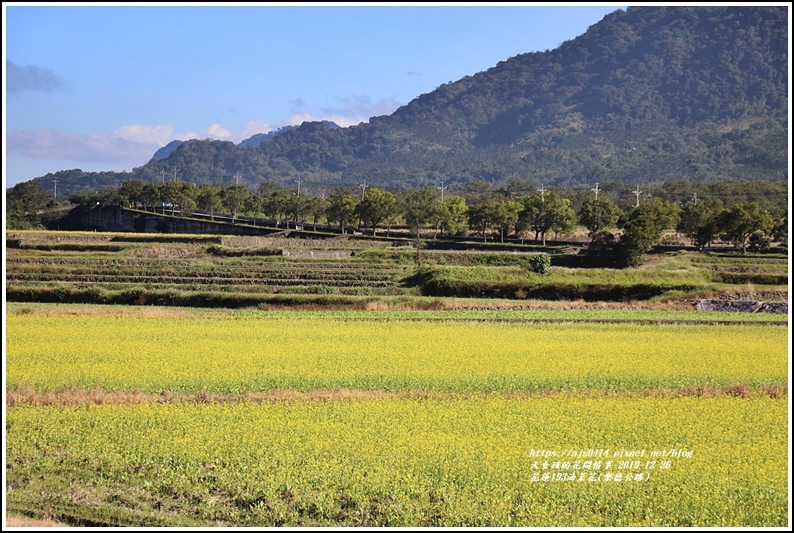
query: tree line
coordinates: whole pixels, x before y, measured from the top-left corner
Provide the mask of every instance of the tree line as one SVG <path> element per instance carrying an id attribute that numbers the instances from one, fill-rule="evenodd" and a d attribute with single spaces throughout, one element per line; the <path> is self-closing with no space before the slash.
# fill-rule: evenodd
<path id="1" fill-rule="evenodd" d="M 569 235 L 578 227 L 587 228 L 590 239 L 589 252 L 593 260 L 605 266 L 625 267 L 639 264 L 642 256 L 659 243 L 665 230 L 675 230 L 701 250 L 718 240 L 732 243 L 740 251 L 768 249 L 773 242 L 787 243 L 788 210 L 773 203 L 766 207 L 757 201 L 743 200 L 727 203 L 715 196 L 698 198 L 696 193 L 686 201 L 664 200 L 664 195 L 676 190 L 675 184 L 657 190 L 658 196 L 640 197 L 638 189 L 634 205 L 614 200 L 608 192 L 616 187 L 595 188 L 588 191 L 534 189 L 516 179 L 497 189 L 484 182 L 470 182 L 464 191 L 447 194 L 444 187 L 390 190 L 362 185 L 359 190 L 347 187 L 334 188 L 328 195 L 318 196 L 293 188 L 266 181 L 253 188 L 238 184 L 195 184 L 179 181 L 157 183 L 129 180 L 103 191 L 86 191 L 69 195 L 69 203 L 89 205 L 118 205 L 145 210 L 159 210 L 181 216 L 189 216 L 196 211 L 207 212 L 212 220 L 219 213 L 236 218 L 242 215 L 267 218 L 279 223 L 336 225 L 343 233 L 352 229 L 378 231 L 388 237 L 396 224 L 408 227 L 412 235 L 418 238 L 422 231 L 432 231 L 434 236 L 476 236 L 484 241 L 510 238 L 546 244 L 547 237 Z M 57 204 L 49 200 L 47 191 L 37 182 L 31 180 L 6 191 L 7 227 L 12 229 L 30 226 L 35 217 L 44 215 Z M 748 184 L 746 188 L 755 190 L 764 185 Z"/>

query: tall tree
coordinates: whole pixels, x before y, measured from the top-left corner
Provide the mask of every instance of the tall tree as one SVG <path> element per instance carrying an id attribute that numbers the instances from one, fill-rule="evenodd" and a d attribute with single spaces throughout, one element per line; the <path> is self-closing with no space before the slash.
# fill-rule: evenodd
<path id="1" fill-rule="evenodd" d="M 642 256 L 658 244 L 664 229 L 675 228 L 679 220 L 680 214 L 680 207 L 676 204 L 656 198 L 653 198 L 642 202 L 637 206 L 624 214 L 617 224 L 625 231 L 620 240 L 621 262 L 623 266 L 639 266 L 642 260 Z"/>
<path id="2" fill-rule="evenodd" d="M 468 210 L 464 196 L 453 195 L 447 197 L 442 204 L 440 204 L 442 216 L 441 226 L 442 234 L 445 230 L 448 235 L 465 235 L 468 229 L 467 224 L 468 219 L 467 214 Z"/>
<path id="3" fill-rule="evenodd" d="M 398 212 L 398 204 L 397 200 L 393 194 L 380 188 L 370 187 L 366 192 L 363 199 L 359 203 L 357 207 L 357 212 L 365 227 L 372 228 L 374 236 L 377 226 L 390 218 L 393 219 Z"/>
<path id="4" fill-rule="evenodd" d="M 497 218 L 497 208 L 495 202 L 481 202 L 470 206 L 468 209 L 468 219 L 470 228 L 482 235 L 483 242 L 487 241 L 487 232 L 495 227 Z"/>
<path id="5" fill-rule="evenodd" d="M 310 197 L 306 195 L 299 195 L 290 191 L 289 199 L 287 203 L 287 208 L 288 214 L 296 224 L 305 222 L 306 217 L 310 214 Z"/>
<path id="6" fill-rule="evenodd" d="M 777 218 L 774 226 L 771 233 L 772 238 L 776 241 L 787 245 L 788 241 L 788 210 L 786 209 L 781 217 Z"/>
<path id="7" fill-rule="evenodd" d="M 744 202 L 737 204 L 721 213 L 718 220 L 718 226 L 724 237 L 732 241 L 737 248 L 741 248 L 743 255 L 746 251 L 747 240 L 755 231 L 760 231 L 766 234 L 770 233 L 774 226 L 774 220 L 771 215 L 756 202 Z"/>
<path id="8" fill-rule="evenodd" d="M 590 199 L 584 201 L 579 212 L 579 223 L 589 230 L 591 236 L 603 231 L 614 227 L 622 211 L 606 195 L 602 195 L 601 199 Z"/>
<path id="9" fill-rule="evenodd" d="M 254 225 L 256 225 L 256 220 L 263 211 L 263 202 L 264 198 L 258 194 L 253 193 L 249 195 L 246 199 L 243 209 L 246 213 L 254 215 Z"/>
<path id="10" fill-rule="evenodd" d="M 232 221 L 234 221 L 240 211 L 245 205 L 247 199 L 250 195 L 248 188 L 242 185 L 234 184 L 225 187 L 221 193 L 221 199 L 224 207 L 229 210 L 232 216 Z"/>
<path id="11" fill-rule="evenodd" d="M 709 198 L 699 201 L 693 202 L 688 204 L 681 210 L 680 219 L 676 227 L 677 230 L 690 238 L 700 251 L 708 244 L 712 242 L 717 233 L 719 216 L 725 210 L 722 201 L 717 198 Z"/>
<path id="12" fill-rule="evenodd" d="M 438 202 L 438 193 L 435 188 L 425 187 L 419 190 L 408 189 L 401 192 L 398 200 L 406 223 L 414 230 L 416 237 L 419 237 L 420 227 L 428 222 L 432 218 Z"/>
<path id="13" fill-rule="evenodd" d="M 561 196 L 554 191 L 537 191 L 531 195 L 522 199 L 523 208 L 520 212 L 516 228 L 518 232 L 530 230 L 535 232 L 535 241 L 540 236 L 544 246 L 546 243 L 546 238 L 549 231 L 560 232 L 566 232 L 574 227 L 576 220 L 576 214 L 570 206 L 570 200 Z"/>
<path id="14" fill-rule="evenodd" d="M 515 226 L 519 219 L 519 214 L 524 207 L 520 202 L 511 200 L 505 200 L 494 203 L 494 224 L 499 229 L 500 235 L 500 240 L 503 244 L 506 233 Z"/>
<path id="15" fill-rule="evenodd" d="M 357 218 L 357 206 L 359 202 L 359 198 L 346 189 L 339 188 L 334 190 L 329 198 L 329 204 L 327 215 L 329 222 L 335 222 L 339 223 L 341 232 L 345 233 L 345 227 L 353 223 Z"/>
<path id="16" fill-rule="evenodd" d="M 133 208 L 139 204 L 143 204 L 143 191 L 145 184 L 143 181 L 133 179 L 124 181 L 121 185 L 118 192 L 121 201 L 126 205 Z"/>
<path id="17" fill-rule="evenodd" d="M 40 221 L 36 213 L 45 207 L 50 200 L 50 194 L 44 186 L 38 181 L 30 180 L 32 181 L 22 182 L 7 190 L 5 197 L 7 227 L 12 228 L 21 229 L 38 226 Z"/>
<path id="18" fill-rule="evenodd" d="M 169 207 L 172 215 L 174 214 L 175 208 L 178 202 L 179 192 L 179 184 L 175 181 L 169 181 L 158 185 L 165 212 L 165 207 Z"/>
<path id="19" fill-rule="evenodd" d="M 292 192 L 285 189 L 278 189 L 273 191 L 262 200 L 262 209 L 264 214 L 271 219 L 275 220 L 277 225 L 287 220 L 289 211 L 290 204 L 292 197 Z"/>
<path id="20" fill-rule="evenodd" d="M 198 188 L 195 184 L 188 182 L 177 182 L 176 193 L 176 202 L 180 208 L 180 212 L 183 217 L 189 216 L 196 209 L 196 201 L 198 193 Z"/>
<path id="21" fill-rule="evenodd" d="M 316 197 L 310 197 L 309 206 L 308 208 L 309 214 L 312 218 L 313 222 L 313 230 L 316 231 L 318 222 L 324 217 L 326 217 L 330 206 L 330 202 L 324 198 Z"/>
<path id="22" fill-rule="evenodd" d="M 155 207 L 162 202 L 160 188 L 160 184 L 146 183 L 141 192 L 141 200 L 143 203 L 145 209 L 152 208 L 153 212 Z"/>

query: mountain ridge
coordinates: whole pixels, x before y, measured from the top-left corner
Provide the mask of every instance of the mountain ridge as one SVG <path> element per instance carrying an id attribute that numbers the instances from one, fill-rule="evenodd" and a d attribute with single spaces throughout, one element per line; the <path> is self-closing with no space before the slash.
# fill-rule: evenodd
<path id="1" fill-rule="evenodd" d="M 292 127 L 256 145 L 243 147 L 224 141 L 195 141 L 128 173 L 86 173 L 78 180 L 84 186 L 134 179 L 156 183 L 164 171 L 177 166 L 183 179 L 196 183 L 231 182 L 237 175 L 249 186 L 265 181 L 289 184 L 300 178 L 310 187 L 356 186 L 363 182 L 388 188 L 435 186 L 441 182 L 461 189 L 470 181 L 502 183 L 512 179 L 558 187 L 579 187 L 612 180 L 649 183 L 672 181 L 702 182 L 724 180 L 748 181 L 757 179 L 788 180 L 788 26 L 786 6 L 647 7 L 642 5 L 610 13 L 583 34 L 551 50 L 515 55 L 488 69 L 442 85 L 411 100 L 390 115 L 378 116 L 356 126 L 332 129 L 316 121 Z"/>

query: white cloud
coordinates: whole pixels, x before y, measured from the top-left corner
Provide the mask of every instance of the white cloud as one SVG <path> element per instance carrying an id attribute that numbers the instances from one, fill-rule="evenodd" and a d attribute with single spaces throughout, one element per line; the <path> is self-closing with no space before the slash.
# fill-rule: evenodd
<path id="1" fill-rule="evenodd" d="M 374 102 L 366 95 L 354 95 L 349 97 L 335 99 L 335 105 L 325 107 L 321 109 L 321 114 L 317 116 L 310 113 L 297 113 L 292 115 L 286 120 L 285 124 L 299 125 L 306 121 L 321 121 L 325 120 L 334 122 L 342 127 L 352 126 L 368 121 L 370 117 L 392 114 L 401 104 L 392 98 L 384 98 Z M 304 101 L 299 102 L 304 105 Z"/>
<path id="2" fill-rule="evenodd" d="M 36 159 L 58 159 L 82 162 L 91 162 L 136 165 L 146 162 L 161 145 L 156 142 L 141 142 L 127 138 L 129 132 L 121 131 L 120 135 L 115 134 L 124 127 L 111 134 L 92 134 L 84 135 L 49 129 L 31 131 L 27 130 L 8 132 L 6 141 L 8 151 Z"/>
<path id="3" fill-rule="evenodd" d="M 341 127 L 347 127 L 357 125 L 363 122 L 367 122 L 369 118 L 357 117 L 349 117 L 338 115 L 324 115 L 322 120 L 334 122 L 336 124 Z"/>
<path id="4" fill-rule="evenodd" d="M 189 132 L 183 135 L 176 136 L 185 139 L 201 139 L 230 140 L 232 133 L 224 127 L 218 124 L 212 124 L 212 125 L 198 132 Z"/>
<path id="5" fill-rule="evenodd" d="M 256 134 L 263 133 L 268 133 L 275 129 L 268 122 L 259 120 L 254 120 L 248 122 L 239 133 L 236 137 L 238 143 Z"/>
<path id="6" fill-rule="evenodd" d="M 218 124 L 213 124 L 206 130 L 209 137 L 213 138 L 224 139 L 228 139 L 232 135 L 230 131 Z"/>
<path id="7" fill-rule="evenodd" d="M 318 117 L 308 113 L 291 115 L 285 122 L 285 124 L 294 125 L 300 125 L 304 122 L 310 122 L 331 121 L 342 127 L 346 127 L 359 124 L 363 122 L 367 122 L 369 118 L 359 115 L 350 115 L 346 116 L 341 114 L 325 113 L 322 116 Z"/>
<path id="8" fill-rule="evenodd" d="M 173 126 L 169 125 L 159 125 L 154 127 L 150 127 L 136 124 L 119 127 L 112 132 L 111 136 L 133 142 L 142 144 L 163 146 L 173 139 Z"/>
<path id="9" fill-rule="evenodd" d="M 315 117 L 308 113 L 301 113 L 292 115 L 285 120 L 285 125 L 299 125 L 305 122 L 309 122 L 322 120 L 322 119 Z"/>
<path id="10" fill-rule="evenodd" d="M 74 161 L 84 165 L 108 164 L 121 165 L 132 168 L 146 163 L 158 149 L 174 140 L 203 139 L 213 139 L 231 141 L 237 143 L 258 133 L 267 133 L 279 128 L 263 120 L 251 120 L 235 134 L 223 125 L 215 123 L 202 130 L 175 135 L 173 126 L 169 124 L 150 126 L 135 124 L 121 126 L 109 133 L 80 134 L 52 129 L 8 131 L 6 141 L 8 152 L 40 160 Z M 370 117 L 391 113 L 400 105 L 390 97 L 373 102 L 366 95 L 355 95 L 351 97 L 335 99 L 336 105 L 323 108 L 320 116 L 304 112 L 292 115 L 280 125 L 299 125 L 303 122 L 329 120 L 344 128 L 368 121 Z M 296 99 L 295 104 L 302 106 L 306 103 Z"/>
<path id="11" fill-rule="evenodd" d="M 323 113 L 324 117 L 329 116 L 348 117 L 348 120 L 355 124 L 364 121 L 368 121 L 369 117 L 390 114 L 401 105 L 392 98 L 383 98 L 373 103 L 368 95 L 354 95 L 350 97 L 340 98 L 336 98 L 337 105 L 329 107 L 323 108 Z"/>

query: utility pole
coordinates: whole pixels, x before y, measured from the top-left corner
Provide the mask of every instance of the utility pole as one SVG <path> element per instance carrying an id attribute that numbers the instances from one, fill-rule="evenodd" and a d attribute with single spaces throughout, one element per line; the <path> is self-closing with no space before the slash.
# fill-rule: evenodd
<path id="1" fill-rule="evenodd" d="M 54 189 L 53 201 L 57 201 L 57 179 L 53 179 Z"/>
<path id="2" fill-rule="evenodd" d="M 634 206 L 638 207 L 639 205 L 639 198 L 642 191 L 640 191 L 639 186 L 640 185 L 637 185 L 637 189 L 634 191 L 631 192 L 636 195 L 636 205 Z"/>
<path id="3" fill-rule="evenodd" d="M 545 199 L 544 194 L 546 191 L 544 188 L 543 184 L 541 184 L 541 186 L 538 190 L 541 194 L 542 203 L 545 203 Z"/>
<path id="4" fill-rule="evenodd" d="M 365 191 L 368 186 L 367 187 L 366 182 L 363 183 L 358 186 L 362 188 L 362 200 L 364 199 L 365 195 Z"/>
<path id="5" fill-rule="evenodd" d="M 239 172 L 237 172 L 234 177 L 235 177 L 236 183 L 238 185 L 239 185 L 239 181 L 241 176 Z"/>
<path id="6" fill-rule="evenodd" d="M 595 199 L 597 202 L 598 197 L 599 187 L 598 187 L 599 185 L 597 181 L 595 188 L 590 190 L 595 191 Z"/>
<path id="7" fill-rule="evenodd" d="M 302 182 L 303 181 L 299 178 L 295 180 L 297 183 L 297 196 L 299 199 L 300 195 L 300 187 Z"/>
<path id="8" fill-rule="evenodd" d="M 161 176 L 162 184 L 166 183 L 165 182 L 165 177 L 164 179 L 165 171 L 163 170 L 161 170 Z"/>
<path id="9" fill-rule="evenodd" d="M 441 192 L 441 203 L 445 202 L 444 201 L 444 191 L 448 188 L 444 186 L 443 182 L 442 181 L 441 186 L 437 187 Z"/>
<path id="10" fill-rule="evenodd" d="M 177 168 L 174 168 L 173 172 L 173 176 L 174 176 L 172 181 L 175 182 L 177 181 Z"/>

